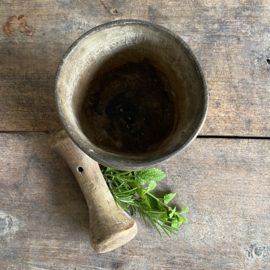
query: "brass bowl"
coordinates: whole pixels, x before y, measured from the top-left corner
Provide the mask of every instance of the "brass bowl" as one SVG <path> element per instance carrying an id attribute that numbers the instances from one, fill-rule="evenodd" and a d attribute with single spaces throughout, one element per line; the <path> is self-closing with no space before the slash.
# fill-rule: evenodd
<path id="1" fill-rule="evenodd" d="M 152 167 L 166 160 L 185 148 L 192 142 L 199 132 L 206 117 L 208 102 L 208 92 L 204 76 L 200 65 L 188 45 L 178 36 L 167 29 L 149 22 L 137 20 L 120 20 L 101 25 L 90 30 L 73 43 L 64 56 L 57 73 L 55 93 L 58 112 L 63 126 L 76 145 L 100 164 L 122 170 L 139 170 Z"/>

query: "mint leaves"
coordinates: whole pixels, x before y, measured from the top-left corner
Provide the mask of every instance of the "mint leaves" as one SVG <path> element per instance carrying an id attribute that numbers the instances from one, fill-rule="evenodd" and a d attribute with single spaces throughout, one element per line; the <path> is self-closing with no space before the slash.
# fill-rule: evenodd
<path id="1" fill-rule="evenodd" d="M 176 193 L 175 191 L 174 193 L 166 194 L 164 197 L 164 203 L 167 204 L 175 197 Z"/>
<path id="2" fill-rule="evenodd" d="M 157 185 L 156 182 L 152 181 L 151 181 L 147 189 L 147 192 L 149 192 L 153 190 L 154 190 Z"/>
<path id="3" fill-rule="evenodd" d="M 166 176 L 166 174 L 160 170 L 155 168 L 153 168 L 151 169 L 139 171 L 134 171 L 135 179 L 139 185 L 143 185 L 149 182 L 154 181 L 154 182 L 159 181 L 165 178 Z"/>
<path id="4" fill-rule="evenodd" d="M 170 234 L 175 234 L 179 230 L 179 226 L 183 223 L 187 223 L 187 219 L 182 214 L 187 213 L 190 209 L 187 207 L 179 212 L 175 207 L 173 208 L 168 205 L 171 200 L 176 196 L 176 192 L 167 194 L 160 198 L 152 191 L 157 187 L 157 182 L 160 181 L 166 177 L 165 173 L 158 169 L 154 168 L 146 170 L 131 172 L 133 171 L 122 172 L 106 167 L 101 166 L 101 170 L 111 192 L 117 203 L 126 211 L 135 216 L 139 214 L 143 219 L 147 228 L 149 221 L 162 237 L 160 229 L 163 230 L 170 238 Z"/>

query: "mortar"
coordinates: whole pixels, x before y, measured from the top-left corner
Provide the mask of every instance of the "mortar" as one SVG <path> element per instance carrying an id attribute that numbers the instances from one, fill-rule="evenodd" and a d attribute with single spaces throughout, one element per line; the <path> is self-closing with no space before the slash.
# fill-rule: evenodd
<path id="1" fill-rule="evenodd" d="M 136 223 L 119 208 L 114 201 L 104 181 L 96 162 L 120 170 L 140 170 L 155 166 L 171 157 L 188 146 L 200 131 L 206 116 L 208 96 L 205 80 L 200 66 L 194 55 L 186 43 L 178 36 L 167 29 L 148 22 L 135 20 L 122 20 L 104 24 L 90 30 L 77 40 L 68 50 L 61 63 L 57 74 L 55 96 L 59 116 L 65 130 L 53 133 L 50 137 L 50 144 L 66 161 L 73 171 L 85 195 L 89 209 L 90 219 L 90 243 L 97 252 L 106 252 L 126 243 L 136 235 L 137 230 Z"/>

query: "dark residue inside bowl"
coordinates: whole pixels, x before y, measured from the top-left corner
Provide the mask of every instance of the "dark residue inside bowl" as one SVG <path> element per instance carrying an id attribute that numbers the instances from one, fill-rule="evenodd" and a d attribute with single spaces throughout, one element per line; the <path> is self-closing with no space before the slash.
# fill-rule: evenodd
<path id="1" fill-rule="evenodd" d="M 132 62 L 127 63 L 106 71 L 97 76 L 89 85 L 88 93 L 83 103 L 80 122 L 84 132 L 95 145 L 105 150 L 126 153 L 144 153 L 156 150 L 170 134 L 173 129 L 175 121 L 175 111 L 174 100 L 170 83 L 166 75 L 151 64 L 148 60 L 144 60 L 136 63 Z"/>

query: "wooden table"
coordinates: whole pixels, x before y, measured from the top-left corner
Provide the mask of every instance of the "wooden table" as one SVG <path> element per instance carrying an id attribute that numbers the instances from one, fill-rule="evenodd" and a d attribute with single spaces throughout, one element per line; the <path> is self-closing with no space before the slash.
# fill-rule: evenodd
<path id="1" fill-rule="evenodd" d="M 142 0 L 138 1 L 106 0 L 1 0 L 0 5 L 0 21 L 4 26 L 0 34 L 0 165 L 0 270 L 80 269 L 166 270 L 185 269 L 270 269 L 270 70 L 270 0 L 180 0 Z M 177 191 L 177 197 L 171 202 L 179 207 L 190 206 L 190 212 L 186 215 L 190 223 L 183 225 L 178 236 L 160 238 L 154 229 L 146 230 L 142 221 L 136 218 L 139 230 L 137 237 L 125 246 L 107 254 L 97 254 L 89 247 L 88 232 L 88 215 L 85 200 L 72 173 L 58 156 L 50 150 L 47 143 L 48 131 L 59 124 L 54 103 L 54 80 L 58 64 L 66 49 L 82 34 L 93 27 L 106 22 L 126 18 L 147 20 L 165 26 L 180 35 L 193 49 L 205 72 L 210 94 L 209 110 L 206 122 L 199 136 L 187 150 L 160 166 L 168 176 L 161 184 L 162 190 Z M 6 24 L 7 19 L 14 21 L 19 19 L 22 32 L 16 31 L 11 33 Z"/>

